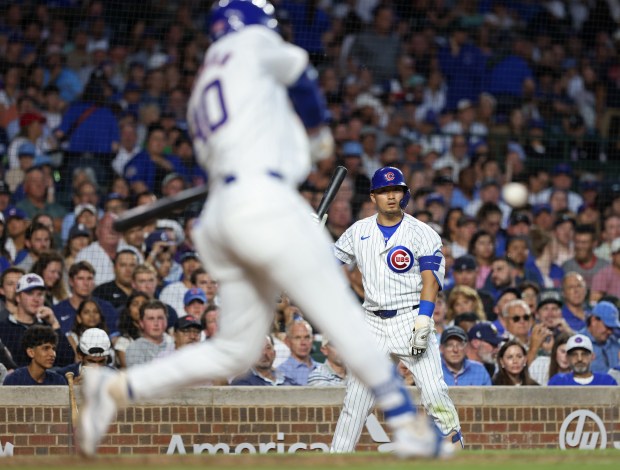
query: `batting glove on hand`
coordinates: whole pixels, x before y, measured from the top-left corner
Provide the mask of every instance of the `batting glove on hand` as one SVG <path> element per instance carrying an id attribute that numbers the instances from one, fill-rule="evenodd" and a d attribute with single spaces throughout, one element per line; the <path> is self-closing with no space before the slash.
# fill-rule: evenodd
<path id="1" fill-rule="evenodd" d="M 331 131 L 328 127 L 324 126 L 315 133 L 309 136 L 310 146 L 310 153 L 313 164 L 331 157 L 334 152 L 334 140 Z"/>
<path id="2" fill-rule="evenodd" d="M 311 216 L 314 222 L 321 228 L 325 227 L 327 218 L 328 217 L 327 213 L 322 216 L 324 217 L 320 218 L 319 218 L 318 214 L 314 213 L 311 213 Z"/>
<path id="3" fill-rule="evenodd" d="M 410 341 L 411 352 L 413 356 L 418 356 L 423 354 L 427 348 L 430 335 L 433 334 L 434 328 L 434 323 L 433 319 L 425 315 L 418 314 L 414 323 L 414 328 L 412 333 L 412 337 Z"/>

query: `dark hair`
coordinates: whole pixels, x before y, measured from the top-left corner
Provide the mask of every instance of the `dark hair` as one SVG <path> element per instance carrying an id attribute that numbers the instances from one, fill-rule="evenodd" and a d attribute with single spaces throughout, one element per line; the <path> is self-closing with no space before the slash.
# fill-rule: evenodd
<path id="1" fill-rule="evenodd" d="M 151 299 L 144 304 L 140 307 L 140 319 L 143 320 L 146 310 L 163 310 L 166 318 L 168 318 L 168 310 L 166 304 L 159 300 L 155 299 Z"/>
<path id="2" fill-rule="evenodd" d="M 569 338 L 570 338 L 571 334 L 563 332 L 556 335 L 554 339 L 554 343 L 550 355 L 549 373 L 548 377 L 551 378 L 559 372 L 559 365 L 557 361 L 557 351 L 560 346 L 567 343 Z"/>
<path id="3" fill-rule="evenodd" d="M 450 218 L 451 215 L 456 212 L 460 212 L 461 216 L 465 213 L 464 212 L 463 208 L 459 207 L 450 207 L 447 211 L 444 217 L 444 221 L 442 233 L 442 236 L 446 237 L 448 240 L 453 241 L 451 237 L 455 234 L 450 233 L 448 225 Z"/>
<path id="4" fill-rule="evenodd" d="M 141 297 L 145 298 L 148 302 L 150 298 L 148 294 L 140 291 L 134 291 L 129 296 L 126 303 L 119 316 L 119 329 L 120 335 L 129 338 L 136 339 L 140 337 L 141 333 L 138 327 L 134 323 L 129 312 L 130 305 L 136 298 Z"/>
<path id="5" fill-rule="evenodd" d="M 190 280 L 191 284 L 195 286 L 196 284 L 197 279 L 199 275 L 206 274 L 207 272 L 204 268 L 200 267 L 195 270 L 194 270 L 190 276 Z"/>
<path id="6" fill-rule="evenodd" d="M 476 214 L 476 219 L 480 222 L 486 218 L 489 214 L 497 213 L 502 214 L 501 208 L 496 204 L 492 202 L 487 202 L 482 205 L 479 209 Z"/>
<path id="7" fill-rule="evenodd" d="M 28 349 L 50 343 L 57 347 L 58 341 L 58 336 L 51 326 L 36 324 L 29 327 L 25 332 L 22 338 L 22 347 L 25 352 Z"/>
<path id="8" fill-rule="evenodd" d="M 490 233 L 485 230 L 477 230 L 474 234 L 470 240 L 468 247 L 468 253 L 475 256 L 474 249 L 476 244 L 479 239 L 485 236 L 490 237 L 493 247 L 493 255 L 495 252 L 495 239 Z"/>
<path id="9" fill-rule="evenodd" d="M 54 250 L 46 251 L 40 254 L 38 260 L 33 265 L 30 272 L 37 274 L 43 278 L 43 273 L 48 266 L 53 262 L 57 262 L 61 264 L 62 272 L 57 282 L 47 290 L 58 300 L 64 300 L 69 296 L 65 285 L 64 278 L 65 267 L 63 255 Z"/>
<path id="10" fill-rule="evenodd" d="M 500 361 L 506 353 L 507 349 L 513 346 L 518 346 L 522 351 L 526 360 L 527 355 L 527 351 L 524 345 L 517 340 L 513 339 L 512 340 L 506 341 L 500 348 L 497 355 L 498 372 L 493 377 L 493 385 L 508 385 L 512 386 L 516 385 L 501 365 Z M 527 366 L 527 362 L 519 375 L 522 385 L 539 385 L 529 374 Z"/>
<path id="11" fill-rule="evenodd" d="M 87 271 L 95 276 L 96 271 L 92 264 L 87 261 L 81 261 L 73 264 L 70 268 L 68 274 L 69 278 L 75 277 L 79 272 L 83 271 Z"/>
<path id="12" fill-rule="evenodd" d="M 3 271 L 0 275 L 0 286 L 2 286 L 8 274 L 14 273 L 22 275 L 27 274 L 24 270 L 20 268 L 15 266 L 11 266 Z"/>
<path id="13" fill-rule="evenodd" d="M 595 226 L 594 226 L 590 224 L 580 224 L 575 227 L 574 233 L 575 235 L 580 234 L 590 234 L 594 240 L 596 237 L 597 232 Z"/>
<path id="14" fill-rule="evenodd" d="M 213 311 L 218 310 L 218 306 L 212 303 L 209 303 L 206 307 L 201 316 L 200 319 L 201 328 L 206 331 L 206 317 L 209 312 Z"/>
<path id="15" fill-rule="evenodd" d="M 43 230 L 47 232 L 50 238 L 51 241 L 53 236 L 53 235 L 50 229 L 45 225 L 41 223 L 32 223 L 27 229 L 25 233 L 25 239 L 30 240 L 35 231 Z"/>
<path id="16" fill-rule="evenodd" d="M 85 327 L 82 323 L 78 322 L 78 317 L 81 317 L 81 315 L 86 306 L 90 303 L 94 304 L 97 308 L 100 318 L 100 322 L 94 327 L 104 330 L 107 334 L 108 332 L 106 321 L 100 305 L 94 298 L 90 297 L 82 301 L 78 307 L 74 321 L 71 331 L 75 333 L 79 338 L 85 330 L 92 327 Z"/>

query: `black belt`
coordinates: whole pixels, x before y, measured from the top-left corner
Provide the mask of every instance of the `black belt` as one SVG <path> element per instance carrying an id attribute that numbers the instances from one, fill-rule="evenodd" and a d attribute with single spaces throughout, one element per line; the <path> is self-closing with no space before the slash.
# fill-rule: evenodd
<path id="1" fill-rule="evenodd" d="M 237 176 L 233 174 L 223 176 L 223 180 L 224 184 L 229 184 L 234 182 L 237 180 Z M 267 171 L 267 175 L 278 179 L 283 179 L 283 177 L 279 172 L 273 171 Z"/>
<path id="2" fill-rule="evenodd" d="M 393 318 L 397 315 L 399 310 L 378 310 L 376 311 L 372 311 L 373 314 L 383 319 Z M 411 310 L 415 310 L 415 309 L 419 308 L 419 304 L 412 307 L 411 306 Z M 402 311 L 406 309 L 400 309 Z"/>

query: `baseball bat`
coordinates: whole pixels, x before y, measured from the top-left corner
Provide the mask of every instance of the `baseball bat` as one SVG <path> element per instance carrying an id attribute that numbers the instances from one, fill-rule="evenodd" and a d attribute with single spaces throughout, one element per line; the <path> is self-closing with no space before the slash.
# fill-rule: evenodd
<path id="1" fill-rule="evenodd" d="M 65 375 L 68 385 L 69 389 L 70 407 L 71 431 L 70 436 L 70 441 L 74 444 L 74 438 L 78 423 L 78 411 L 75 393 L 74 386 L 74 372 L 67 372 Z"/>
<path id="2" fill-rule="evenodd" d="M 191 203 L 205 198 L 207 194 L 207 185 L 205 184 L 182 191 L 172 196 L 165 197 L 149 204 L 139 206 L 131 209 L 125 212 L 117 219 L 113 223 L 114 231 L 123 232 L 135 226 L 144 224 L 153 219 L 161 218 L 178 209 L 185 207 Z"/>
<path id="3" fill-rule="evenodd" d="M 335 198 L 341 185 L 347 174 L 347 169 L 343 166 L 338 166 L 335 170 L 325 191 L 317 209 L 317 215 L 319 220 L 322 218 Z"/>

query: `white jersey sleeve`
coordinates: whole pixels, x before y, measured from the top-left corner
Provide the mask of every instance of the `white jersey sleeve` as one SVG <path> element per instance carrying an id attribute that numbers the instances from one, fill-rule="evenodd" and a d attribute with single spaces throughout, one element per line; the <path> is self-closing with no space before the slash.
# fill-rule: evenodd
<path id="1" fill-rule="evenodd" d="M 264 42 L 257 50 L 261 58 L 266 71 L 272 74 L 284 85 L 288 87 L 296 82 L 308 65 L 309 61 L 307 52 L 305 50 L 286 42 L 279 36 L 264 28 L 260 28 L 257 32 L 257 36 L 263 35 Z"/>
<path id="2" fill-rule="evenodd" d="M 341 261 L 346 264 L 352 264 L 356 261 L 356 257 L 354 252 L 353 239 L 353 226 L 350 226 L 341 236 L 334 244 L 334 253 L 336 257 Z"/>

